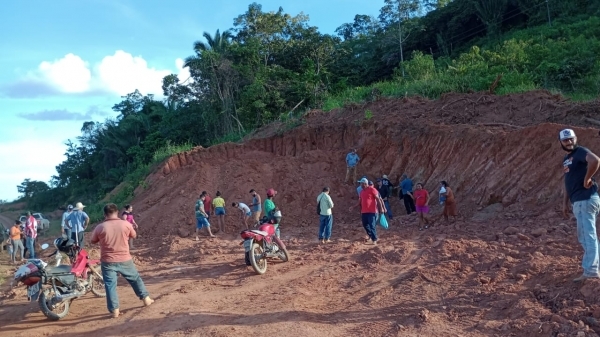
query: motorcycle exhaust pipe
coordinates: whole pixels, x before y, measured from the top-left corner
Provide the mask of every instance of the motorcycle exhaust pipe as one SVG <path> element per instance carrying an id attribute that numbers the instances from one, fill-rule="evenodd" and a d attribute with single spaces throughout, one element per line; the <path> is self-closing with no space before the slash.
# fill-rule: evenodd
<path id="1" fill-rule="evenodd" d="M 80 297 L 84 294 L 76 291 L 71 293 L 65 294 L 60 294 L 56 296 L 57 300 L 60 302 L 70 299 Z"/>

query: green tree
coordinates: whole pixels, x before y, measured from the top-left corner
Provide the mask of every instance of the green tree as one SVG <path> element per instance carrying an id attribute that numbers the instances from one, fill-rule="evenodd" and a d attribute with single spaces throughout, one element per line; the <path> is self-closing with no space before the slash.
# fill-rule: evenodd
<path id="1" fill-rule="evenodd" d="M 397 45 L 399 54 L 402 77 L 405 77 L 404 60 L 404 45 L 413 31 L 417 26 L 416 21 L 411 19 L 422 13 L 422 3 L 418 0 L 384 0 L 385 5 L 381 8 L 379 18 L 382 23 L 388 30 L 392 44 Z M 390 59 L 394 58 L 395 52 L 393 52 L 386 58 Z"/>

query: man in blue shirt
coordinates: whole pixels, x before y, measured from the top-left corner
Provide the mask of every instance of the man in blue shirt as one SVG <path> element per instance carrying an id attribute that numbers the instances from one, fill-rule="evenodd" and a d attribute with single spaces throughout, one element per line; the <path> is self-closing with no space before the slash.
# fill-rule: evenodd
<path id="1" fill-rule="evenodd" d="M 356 171 L 357 165 L 360 159 L 355 148 L 353 148 L 350 153 L 347 154 L 346 158 L 347 170 L 345 179 L 345 183 L 347 183 L 350 175 L 350 172 L 352 172 L 352 177 L 353 181 L 356 181 Z"/>
<path id="2" fill-rule="evenodd" d="M 65 226 L 70 227 L 71 229 L 71 239 L 74 241 L 82 248 L 84 247 L 84 233 L 89 223 L 89 217 L 83 210 L 84 206 L 81 202 L 77 202 L 74 209 L 65 221 Z"/>
<path id="3" fill-rule="evenodd" d="M 416 209 L 414 201 L 412 196 L 413 188 L 413 184 L 412 180 L 408 178 L 407 174 L 403 174 L 401 183 L 400 184 L 402 191 L 404 204 L 407 212 L 407 214 L 412 214 L 410 213 L 416 212 Z"/>
<path id="4" fill-rule="evenodd" d="M 561 146 L 567 153 L 563 160 L 564 182 L 564 191 L 563 212 L 565 217 L 569 219 L 569 204 L 572 205 L 573 213 L 577 221 L 577 231 L 578 239 L 583 248 L 584 252 L 582 260 L 583 274 L 575 279 L 574 282 L 580 282 L 590 278 L 600 279 L 598 241 L 596 227 L 596 219 L 600 210 L 600 198 L 598 194 L 598 185 L 593 177 L 600 167 L 600 158 L 586 148 L 578 145 L 576 136 L 573 130 L 565 129 L 559 132 L 559 139 Z"/>

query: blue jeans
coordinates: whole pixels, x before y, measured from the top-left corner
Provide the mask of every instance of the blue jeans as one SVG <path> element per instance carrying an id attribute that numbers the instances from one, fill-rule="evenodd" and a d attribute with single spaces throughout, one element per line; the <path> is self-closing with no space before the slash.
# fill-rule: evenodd
<path id="1" fill-rule="evenodd" d="M 106 293 L 107 305 L 109 312 L 113 312 L 114 310 L 119 308 L 119 303 L 117 291 L 117 281 L 118 277 L 117 273 L 121 274 L 130 284 L 138 298 L 143 299 L 149 294 L 132 260 L 115 263 L 101 262 L 102 275 L 104 280 Z"/>
<path id="2" fill-rule="evenodd" d="M 329 240 L 331 236 L 332 225 L 333 221 L 333 216 L 331 215 L 320 215 L 319 241 L 320 240 Z"/>
<path id="3" fill-rule="evenodd" d="M 65 236 L 66 234 L 67 239 L 71 239 L 71 230 L 70 228 L 66 228 L 65 226 L 64 230 Z"/>
<path id="4" fill-rule="evenodd" d="M 583 247 L 584 253 L 582 261 L 583 273 L 586 276 L 600 276 L 599 269 L 599 260 L 598 241 L 596 229 L 596 218 L 600 210 L 600 198 L 597 194 L 593 194 L 589 200 L 578 201 L 573 203 L 573 212 L 577 220 L 577 228 L 578 240 Z"/>
<path id="5" fill-rule="evenodd" d="M 366 232 L 372 241 L 377 241 L 377 237 L 376 228 L 377 217 L 376 213 L 362 213 L 362 222 Z"/>
<path id="6" fill-rule="evenodd" d="M 390 220 L 394 219 L 393 218 L 393 214 L 391 210 L 390 203 L 389 205 L 389 200 L 384 200 L 384 204 L 386 208 L 387 212 L 386 214 L 387 214 Z"/>
<path id="7" fill-rule="evenodd" d="M 29 252 L 29 257 L 30 259 L 34 259 L 35 258 L 34 241 L 35 239 L 30 237 L 26 237 L 26 245 L 27 249 Z"/>

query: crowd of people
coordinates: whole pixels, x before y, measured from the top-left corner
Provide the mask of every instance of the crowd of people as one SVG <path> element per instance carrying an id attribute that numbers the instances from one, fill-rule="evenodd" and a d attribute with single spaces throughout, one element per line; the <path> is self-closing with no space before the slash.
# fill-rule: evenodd
<path id="1" fill-rule="evenodd" d="M 368 237 L 365 242 L 372 245 L 377 243 L 377 232 L 376 228 L 377 220 L 381 217 L 387 217 L 391 223 L 394 217 L 390 201 L 393 196 L 397 195 L 404 205 L 407 215 L 413 214 L 417 215 L 419 230 L 427 229 L 435 222 L 429 215 L 430 211 L 431 193 L 426 190 L 423 183 L 415 183 L 404 173 L 396 186 L 392 182 L 386 174 L 376 179 L 376 184 L 366 176 L 357 181 L 357 170 L 360 159 L 356 148 L 352 148 L 346 156 L 346 169 L 345 183 L 347 184 L 350 178 L 358 182 L 357 192 L 358 196 L 358 203 L 349 210 L 360 207 L 362 223 Z M 320 222 L 318 238 L 321 243 L 331 242 L 331 230 L 333 222 L 332 208 L 334 204 L 329 195 L 330 188 L 326 186 L 317 198 L 317 206 Z M 447 181 L 441 181 L 437 192 L 439 196 L 439 204 L 443 206 L 442 215 L 447 223 L 451 217 L 454 222 L 458 214 L 455 196 Z"/>
<path id="2" fill-rule="evenodd" d="M 281 213 L 274 203 L 274 198 L 277 193 L 273 188 L 266 191 L 266 198 L 263 205 L 262 199 L 255 189 L 248 191 L 252 198 L 252 202 L 246 203 L 240 201 L 231 203 L 231 207 L 239 214 L 240 228 L 250 229 L 249 220 L 255 224 L 259 222 L 264 208 L 265 216 L 275 219 L 275 227 L 276 233 L 279 237 L 280 232 L 279 228 L 281 217 Z M 208 237 L 213 238 L 217 236 L 212 232 L 210 220 L 213 216 L 217 218 L 220 233 L 226 234 L 225 223 L 225 216 L 227 215 L 226 206 L 226 202 L 220 191 L 216 191 L 216 197 L 212 199 L 209 192 L 202 191 L 195 204 L 195 213 L 196 221 L 195 240 L 199 242 L 199 234 L 205 227 Z"/>

